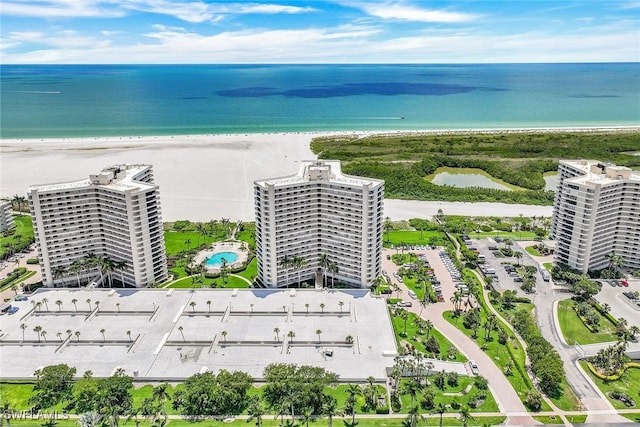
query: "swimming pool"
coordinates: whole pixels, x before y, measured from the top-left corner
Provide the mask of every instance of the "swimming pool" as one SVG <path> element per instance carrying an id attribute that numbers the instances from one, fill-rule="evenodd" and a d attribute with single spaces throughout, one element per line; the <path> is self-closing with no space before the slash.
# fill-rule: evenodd
<path id="1" fill-rule="evenodd" d="M 205 263 L 207 267 L 214 268 L 218 268 L 222 266 L 222 259 L 224 259 L 229 267 L 233 263 L 238 259 L 238 255 L 234 252 L 217 252 L 219 253 L 214 253 L 211 257 L 207 259 L 206 263 Z"/>

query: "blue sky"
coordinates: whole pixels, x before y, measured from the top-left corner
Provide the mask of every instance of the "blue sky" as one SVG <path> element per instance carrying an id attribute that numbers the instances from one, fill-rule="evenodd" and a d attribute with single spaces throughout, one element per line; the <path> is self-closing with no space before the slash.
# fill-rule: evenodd
<path id="1" fill-rule="evenodd" d="M 1 0 L 0 60 L 4 63 L 34 63 L 38 64 L 91 63 L 473 63 L 496 62 L 640 62 L 640 0 L 540 1 L 524 0 L 502 1 L 350 0 L 294 1 L 134 0 Z"/>

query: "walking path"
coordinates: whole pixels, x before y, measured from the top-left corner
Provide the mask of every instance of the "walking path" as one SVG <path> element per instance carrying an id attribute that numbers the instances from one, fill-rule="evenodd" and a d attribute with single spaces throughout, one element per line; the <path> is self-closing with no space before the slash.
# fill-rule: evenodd
<path id="1" fill-rule="evenodd" d="M 480 349 L 474 341 L 448 322 L 443 316 L 444 311 L 453 310 L 453 304 L 449 301 L 455 291 L 455 287 L 450 275 L 440 258 L 437 250 L 425 250 L 425 254 L 436 275 L 441 280 L 443 295 L 446 301 L 429 306 L 423 313 L 422 317 L 433 322 L 434 326 L 468 358 L 476 361 L 482 375 L 488 379 L 490 389 L 498 404 L 500 411 L 508 414 L 509 418 L 507 423 L 513 425 L 533 425 L 538 424 L 528 413 L 520 398 L 497 365 Z M 385 256 L 395 253 L 391 250 L 385 250 L 383 254 L 383 270 L 388 272 L 392 280 L 397 282 L 401 287 L 400 296 L 406 300 L 411 300 L 408 294 L 408 289 L 397 281 L 391 274 L 399 268 L 391 260 L 387 260 Z M 419 316 L 420 310 L 418 304 L 407 309 Z"/>

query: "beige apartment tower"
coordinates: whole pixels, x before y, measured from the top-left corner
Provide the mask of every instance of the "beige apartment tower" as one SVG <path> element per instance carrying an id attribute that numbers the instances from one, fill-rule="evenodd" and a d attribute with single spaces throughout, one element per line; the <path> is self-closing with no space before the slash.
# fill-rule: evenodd
<path id="1" fill-rule="evenodd" d="M 554 205 L 552 229 L 552 238 L 556 240 L 555 261 L 585 273 L 590 270 L 597 270 L 605 268 L 609 265 L 608 255 L 614 253 L 624 259 L 624 267 L 631 269 L 640 269 L 640 174 L 628 168 L 590 160 L 560 161 L 558 173 L 558 185 Z"/>
<path id="2" fill-rule="evenodd" d="M 256 240 L 259 278 L 263 285 L 273 288 L 294 285 L 301 281 L 310 281 L 318 286 L 324 282 L 327 286 L 338 283 L 358 288 L 368 288 L 381 273 L 381 261 L 384 191 L 384 181 L 342 174 L 339 161 L 307 161 L 301 163 L 298 173 L 291 176 L 255 181 Z M 302 266 L 289 265 L 285 260 L 303 259 Z M 321 261 L 321 257 L 332 266 L 328 268 Z"/>
<path id="3" fill-rule="evenodd" d="M 142 287 L 165 281 L 167 277 L 167 266 L 158 188 L 154 183 L 151 165 L 117 165 L 105 169 L 80 181 L 33 186 L 28 191 L 28 197 L 34 221 L 34 229 L 41 267 L 45 286 L 74 286 L 91 282 L 107 287 L 107 271 L 85 261 L 91 258 L 112 262 L 111 266 L 107 267 L 113 280 L 122 281 L 127 287 Z"/>

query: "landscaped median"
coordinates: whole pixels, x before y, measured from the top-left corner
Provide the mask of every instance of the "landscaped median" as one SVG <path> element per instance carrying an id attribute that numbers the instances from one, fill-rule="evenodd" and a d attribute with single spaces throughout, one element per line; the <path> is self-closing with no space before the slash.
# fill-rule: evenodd
<path id="1" fill-rule="evenodd" d="M 579 344 L 583 345 L 606 342 L 613 342 L 617 340 L 616 329 L 614 324 L 610 321 L 608 317 L 603 316 L 596 308 L 591 307 L 593 319 L 594 326 L 589 325 L 587 319 L 583 316 L 579 316 L 576 310 L 578 303 L 572 299 L 567 299 L 558 302 L 557 313 L 561 331 L 566 342 L 570 345 Z M 584 304 L 590 304 L 586 301 Z"/>
<path id="2" fill-rule="evenodd" d="M 589 367 L 590 363 L 586 361 L 579 361 L 580 365 L 587 374 L 598 387 L 607 397 L 616 409 L 640 409 L 640 364 L 636 363 L 626 368 L 623 373 L 614 380 L 610 379 L 602 379 L 602 375 L 595 373 L 593 369 Z M 620 393 L 629 397 L 633 400 L 634 405 L 626 405 L 621 399 L 617 399 L 616 396 L 620 396 Z"/>

